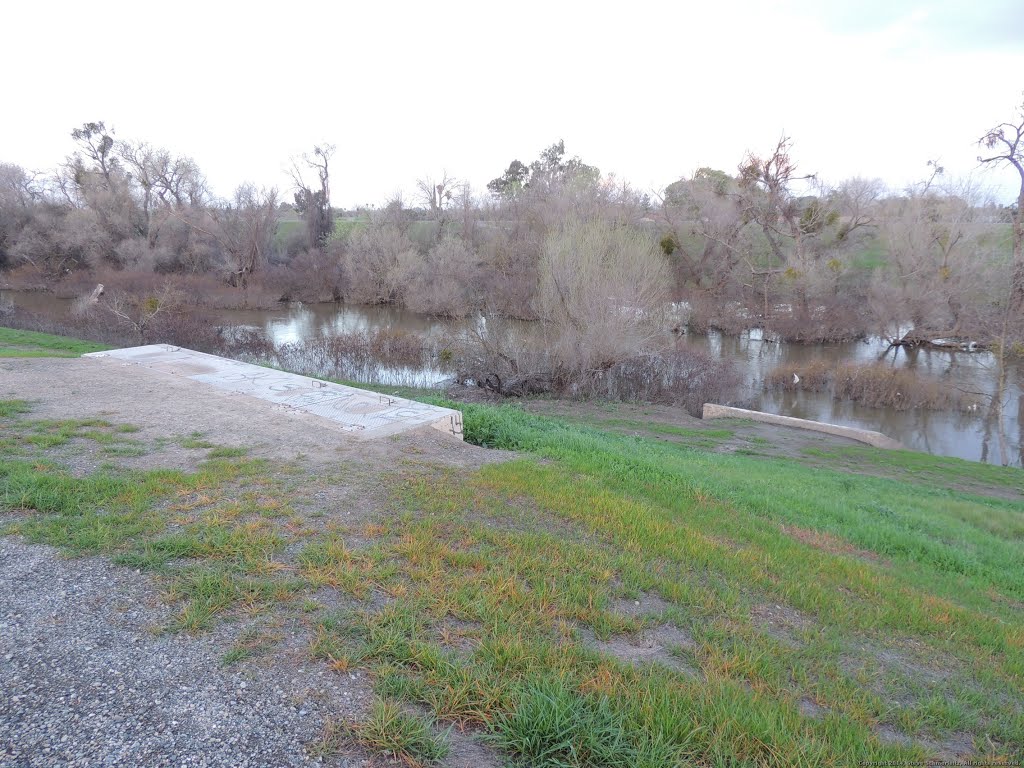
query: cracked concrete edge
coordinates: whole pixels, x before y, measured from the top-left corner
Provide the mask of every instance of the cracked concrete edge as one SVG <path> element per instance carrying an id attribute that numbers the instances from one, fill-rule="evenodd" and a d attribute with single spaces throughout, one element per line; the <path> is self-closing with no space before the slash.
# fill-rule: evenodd
<path id="1" fill-rule="evenodd" d="M 703 407 L 702 418 L 706 420 L 718 418 L 742 418 L 764 423 L 812 431 L 847 438 L 879 448 L 893 450 L 908 450 L 902 443 L 879 432 L 780 415 L 709 403 L 705 403 Z"/>

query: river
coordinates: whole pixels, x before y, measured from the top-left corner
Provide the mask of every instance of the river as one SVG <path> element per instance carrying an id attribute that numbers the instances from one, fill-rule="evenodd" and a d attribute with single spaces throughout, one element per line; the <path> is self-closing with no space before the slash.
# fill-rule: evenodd
<path id="1" fill-rule="evenodd" d="M 995 364 L 992 354 L 920 349 L 887 350 L 887 344 L 879 338 L 836 344 L 794 344 L 763 341 L 758 330 L 734 336 L 717 333 L 686 335 L 686 343 L 701 346 L 737 365 L 747 383 L 751 406 L 757 410 L 879 431 L 919 451 L 979 461 L 1000 462 L 997 429 L 982 407 L 976 413 L 918 410 L 900 411 L 889 408 L 872 408 L 833 398 L 826 393 L 798 392 L 764 392 L 760 386 L 765 375 L 779 364 L 797 365 L 818 359 L 839 363 L 885 360 L 892 365 L 907 368 L 943 380 L 966 391 L 992 393 L 995 387 Z M 438 333 L 458 329 L 459 323 L 421 315 L 395 307 L 315 304 L 295 305 L 267 310 L 218 310 L 213 313 L 222 325 L 258 327 L 277 343 L 296 342 L 322 332 L 370 331 L 389 327 L 424 333 Z M 1010 369 L 1004 411 L 1004 428 L 1010 462 L 1019 467 L 1024 459 L 1021 424 L 1024 420 L 1024 395 L 1020 367 Z M 69 303 L 45 294 L 2 292 L 0 300 L 13 302 L 19 307 L 45 314 L 65 311 Z M 430 384 L 441 375 L 436 371 L 421 371 L 413 382 L 406 371 L 402 383 Z"/>

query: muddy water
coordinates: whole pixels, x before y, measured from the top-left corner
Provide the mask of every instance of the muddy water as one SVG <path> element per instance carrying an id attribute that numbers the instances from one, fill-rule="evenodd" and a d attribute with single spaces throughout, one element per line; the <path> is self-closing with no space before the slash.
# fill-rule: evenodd
<path id="1" fill-rule="evenodd" d="M 995 364 L 990 354 L 928 350 L 891 350 L 879 339 L 839 344 L 805 345 L 765 342 L 757 331 L 735 336 L 690 334 L 685 340 L 734 362 L 744 374 L 752 407 L 774 413 L 881 431 L 918 451 L 1001 464 L 997 425 L 986 404 L 995 387 Z M 923 411 L 898 411 L 887 408 L 869 408 L 847 401 L 838 401 L 823 393 L 763 393 L 760 384 L 766 374 L 778 364 L 800 365 L 820 358 L 836 363 L 881 361 L 942 379 L 964 391 L 983 393 L 978 399 L 983 405 L 974 413 Z M 454 323 L 392 307 L 319 304 L 297 305 L 270 310 L 219 310 L 216 315 L 224 325 L 260 327 L 277 343 L 296 342 L 322 332 L 371 331 L 387 327 L 427 333 L 438 333 L 465 328 L 470 321 Z M 1024 444 L 1021 439 L 1024 410 L 1021 371 L 1016 368 L 1010 372 L 1003 419 L 1008 462 L 1020 467 L 1024 461 Z M 40 294 L 0 292 L 0 301 L 9 301 L 37 313 L 65 312 L 69 302 Z M 428 385 L 442 376 L 439 371 L 401 371 L 395 383 Z"/>
<path id="2" fill-rule="evenodd" d="M 736 337 L 714 334 L 706 336 L 690 335 L 689 342 L 701 345 L 739 365 L 751 387 L 752 407 L 759 410 L 802 418 L 875 430 L 894 438 L 911 448 L 930 453 L 1001 464 L 997 426 L 988 406 L 989 396 L 995 391 L 995 361 L 990 354 L 917 349 L 887 349 L 888 345 L 880 339 L 834 344 L 807 345 L 764 342 L 757 331 Z M 759 383 L 776 366 L 784 364 L 797 366 L 820 358 L 835 363 L 880 361 L 942 380 L 964 392 L 979 393 L 978 400 L 982 405 L 975 413 L 918 410 L 900 411 L 889 408 L 870 408 L 848 401 L 835 399 L 824 393 L 798 392 L 764 392 Z M 1024 420 L 1024 394 L 1021 390 L 1020 370 L 1015 367 L 1009 372 L 1003 419 L 1008 463 L 1021 467 L 1024 454 L 1021 439 L 1021 425 Z"/>

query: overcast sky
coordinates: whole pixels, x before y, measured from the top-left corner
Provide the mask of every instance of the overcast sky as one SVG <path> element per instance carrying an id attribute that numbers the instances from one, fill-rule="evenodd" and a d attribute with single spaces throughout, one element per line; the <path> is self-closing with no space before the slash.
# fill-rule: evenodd
<path id="1" fill-rule="evenodd" d="M 733 172 L 746 150 L 768 151 L 783 132 L 792 137 L 800 169 L 834 181 L 860 174 L 900 186 L 925 175 L 927 159 L 940 158 L 950 173 L 968 173 L 976 167 L 976 140 L 990 125 L 1013 117 L 1024 88 L 1024 1 L 784 0 L 693 3 L 507 2 L 268 3 L 254 2 L 35 2 L 6 4 L 1 58 L 5 95 L 0 131 L 0 160 L 49 169 L 73 149 L 69 131 L 85 121 L 104 120 L 121 138 L 142 139 L 194 157 L 222 196 L 246 180 L 288 190 L 287 161 L 320 141 L 337 145 L 332 181 L 334 205 L 379 204 L 397 190 L 411 190 L 417 177 L 447 171 L 481 190 L 515 158 L 530 162 L 549 144 L 564 138 L 567 151 L 644 189 L 656 189 L 704 165 Z M 1015 177 L 1006 171 L 986 177 L 1005 201 Z"/>

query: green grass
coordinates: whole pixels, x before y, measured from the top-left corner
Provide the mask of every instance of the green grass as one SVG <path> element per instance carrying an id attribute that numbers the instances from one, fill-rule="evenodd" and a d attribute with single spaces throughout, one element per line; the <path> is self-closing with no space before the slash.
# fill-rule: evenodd
<path id="1" fill-rule="evenodd" d="M 0 418 L 8 419 L 31 411 L 31 404 L 24 400 L 0 400 Z"/>
<path id="2" fill-rule="evenodd" d="M 386 700 L 375 703 L 367 719 L 363 722 L 353 723 L 329 724 L 324 737 L 315 752 L 323 757 L 340 753 L 343 746 L 348 743 L 359 744 L 375 752 L 387 754 L 409 766 L 431 765 L 445 758 L 449 752 L 446 732 L 435 733 L 432 719 L 407 713 L 395 702 Z"/>
<path id="3" fill-rule="evenodd" d="M 863 250 L 854 254 L 851 260 L 851 265 L 854 269 L 862 271 L 871 271 L 883 267 L 887 264 L 887 253 L 883 244 L 877 240 L 872 240 Z"/>
<path id="4" fill-rule="evenodd" d="M 210 458 L 192 472 L 165 470 L 130 471 L 111 464 L 83 477 L 72 474 L 59 463 L 60 451 L 77 450 L 79 442 L 95 443 L 105 455 L 136 456 L 145 453 L 148 447 L 124 436 L 138 431 L 132 425 L 114 425 L 101 419 L 39 420 L 23 418 L 31 406 L 21 401 L 0 401 L 0 511 L 19 513 L 0 523 L 0 533 L 23 535 L 28 541 L 56 546 L 71 555 L 103 554 L 124 565 L 161 571 L 174 561 L 189 563 L 176 569 L 168 585 L 171 595 L 181 601 L 181 612 L 174 626 L 190 631 L 206 630 L 217 617 L 236 609 L 258 611 L 290 598 L 303 584 L 278 570 L 274 558 L 285 545 L 284 529 L 293 514 L 269 478 L 266 462 L 240 459 L 244 451 L 213 448 Z"/>
<path id="5" fill-rule="evenodd" d="M 248 449 L 241 447 L 215 447 L 210 450 L 207 457 L 211 459 L 224 458 L 235 458 L 247 455 Z"/>
<path id="6" fill-rule="evenodd" d="M 565 766 L 594 765 L 618 768 L 658 768 L 676 763 L 679 756 L 677 750 L 665 740 L 651 737 L 650 733 L 630 722 L 628 715 L 616 708 L 611 698 L 582 696 L 557 678 L 526 682 L 516 693 L 510 710 L 499 714 L 490 725 L 495 743 L 509 753 L 517 755 L 527 765 Z"/>
<path id="7" fill-rule="evenodd" d="M 275 242 L 279 245 L 284 244 L 291 236 L 304 230 L 305 224 L 300 220 L 284 220 L 278 222 L 275 234 Z M 342 239 L 348 237 L 351 233 L 365 225 L 365 219 L 359 218 L 336 218 L 334 224 L 334 239 Z"/>
<path id="8" fill-rule="evenodd" d="M 159 574 L 181 606 L 174 628 L 198 632 L 226 616 L 292 611 L 313 628 L 312 655 L 340 672 L 359 666 L 369 671 L 383 701 L 365 721 L 329 728 L 321 748 L 328 753 L 351 740 L 411 763 L 444 759 L 435 721 L 481 733 L 514 764 L 537 766 L 846 766 L 871 761 L 923 761 L 936 756 L 950 737 L 973 739 L 977 759 L 1019 757 L 1024 742 L 1024 472 L 920 454 L 857 448 L 814 451 L 796 460 L 715 452 L 719 441 L 742 436 L 742 423 L 708 432 L 614 419 L 585 422 L 532 415 L 519 408 L 452 404 L 435 394 L 402 390 L 403 394 L 463 409 L 466 440 L 520 455 L 475 469 L 434 466 L 428 456 L 395 462 L 384 476 L 390 502 L 369 523 L 351 531 L 335 510 L 312 504 L 318 484 L 347 482 L 345 473 L 288 477 L 231 449 L 187 472 L 130 472 L 113 466 L 80 478 L 59 467 L 61 452 L 89 445 L 101 452 L 126 434 L 107 422 L 49 422 L 27 419 L 25 402 L 0 402 L 0 509 L 9 512 L 7 530 L 78 553 L 100 553 Z M 257 651 L 255 639 L 243 637 L 225 652 L 224 663 L 240 663 Z M 339 594 L 335 611 L 313 601 L 320 591 Z M 180 440 L 183 445 L 219 452 L 197 434 Z M 908 745 L 883 740 L 887 729 L 913 740 Z"/>
<path id="9" fill-rule="evenodd" d="M 106 345 L 42 333 L 18 330 L 0 327 L 0 357 L 77 357 L 83 354 L 110 349 Z"/>
<path id="10" fill-rule="evenodd" d="M 893 452 L 879 451 L 859 446 L 824 449 L 811 448 L 804 451 L 807 456 L 823 460 L 840 470 L 866 470 L 887 473 L 899 473 L 902 478 L 908 478 L 917 483 L 938 484 L 949 488 L 975 485 L 1004 488 L 1024 492 L 1024 472 L 1017 468 L 966 461 L 958 459 L 908 451 Z"/>
<path id="11" fill-rule="evenodd" d="M 371 551 L 361 551 L 360 579 L 401 598 L 383 610 L 321 619 L 321 655 L 376 666 L 381 692 L 428 706 L 440 717 L 485 728 L 525 765 L 571 765 L 583 753 L 596 764 L 847 765 L 863 760 L 924 759 L 945 733 L 976 733 L 980 754 L 1008 755 L 1024 742 L 1020 681 L 1023 674 L 1024 508 L 1020 502 L 806 466 L 797 461 L 725 455 L 530 415 L 516 408 L 463 406 L 468 440 L 536 455 L 484 468 L 468 475 L 409 474 L 399 487 L 400 521 Z M 644 626 L 675 625 L 694 639 L 679 659 L 698 676 L 660 664 L 635 666 L 604 655 L 582 632 L 625 642 Z M 653 616 L 633 617 L 615 608 L 615 600 L 653 594 L 661 603 Z M 453 620 L 474 626 L 472 649 L 456 654 L 445 640 Z M 881 723 L 923 740 L 914 748 L 880 742 L 875 734 Z M 881 453 L 894 471 L 930 462 L 919 454 Z M 801 699 L 824 708 L 822 720 L 800 714 Z M 765 622 L 762 605 L 785 618 L 779 625 Z M 974 465 L 953 463 L 964 474 Z"/>

